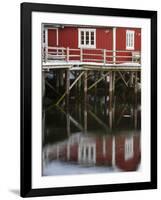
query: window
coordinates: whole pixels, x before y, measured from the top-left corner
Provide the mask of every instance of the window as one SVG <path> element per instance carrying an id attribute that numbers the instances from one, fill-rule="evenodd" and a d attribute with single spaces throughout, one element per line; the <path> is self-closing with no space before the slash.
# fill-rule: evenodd
<path id="1" fill-rule="evenodd" d="M 126 49 L 129 50 L 134 50 L 134 38 L 135 32 L 130 30 L 127 30 L 126 33 Z"/>
<path id="2" fill-rule="evenodd" d="M 87 143 L 83 141 L 83 142 L 80 143 L 78 149 L 78 162 L 86 164 L 95 164 L 96 162 L 96 145 L 93 143 L 91 144 L 87 142 Z"/>
<path id="3" fill-rule="evenodd" d="M 78 38 L 79 36 L 79 48 L 96 48 L 96 29 L 79 29 L 78 36 L 79 34 Z"/>
<path id="4" fill-rule="evenodd" d="M 133 158 L 134 153 L 133 138 L 134 137 L 129 137 L 131 138 L 126 138 L 125 141 L 125 147 L 124 156 L 125 160 L 129 160 L 129 159 Z"/>

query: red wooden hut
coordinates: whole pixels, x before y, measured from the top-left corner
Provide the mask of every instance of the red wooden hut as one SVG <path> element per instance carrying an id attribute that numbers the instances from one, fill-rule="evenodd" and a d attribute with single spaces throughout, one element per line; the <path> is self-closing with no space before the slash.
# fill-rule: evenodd
<path id="1" fill-rule="evenodd" d="M 140 62 L 141 40 L 141 29 L 139 28 L 105 27 L 100 27 L 65 25 L 60 25 L 44 24 L 43 29 L 43 43 L 44 61 L 51 61 L 56 60 L 70 62 L 70 61 L 89 62 L 94 62 L 107 64 L 109 63 L 116 64 L 114 63 L 135 62 Z"/>

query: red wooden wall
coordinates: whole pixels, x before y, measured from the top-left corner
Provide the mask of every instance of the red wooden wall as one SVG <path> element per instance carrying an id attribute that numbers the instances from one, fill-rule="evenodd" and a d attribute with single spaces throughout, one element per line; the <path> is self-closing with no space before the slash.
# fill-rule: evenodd
<path id="1" fill-rule="evenodd" d="M 56 30 L 54 29 L 48 29 L 48 46 L 55 46 L 56 48 Z"/>
<path id="2" fill-rule="evenodd" d="M 57 46 L 61 47 L 78 48 L 78 28 L 76 27 L 67 27 L 63 28 L 59 28 L 58 35 L 59 35 L 59 39 L 58 41 L 59 45 Z M 135 32 L 135 46 L 134 50 L 136 51 L 140 51 L 141 49 L 141 29 L 137 28 L 117 28 L 116 31 L 116 49 L 119 50 L 126 50 L 126 30 L 134 30 Z M 113 39 L 112 28 L 97 28 L 96 31 L 96 48 L 98 48 L 112 50 L 113 44 Z M 56 46 L 56 30 L 52 29 L 48 29 L 48 42 L 49 46 Z"/>

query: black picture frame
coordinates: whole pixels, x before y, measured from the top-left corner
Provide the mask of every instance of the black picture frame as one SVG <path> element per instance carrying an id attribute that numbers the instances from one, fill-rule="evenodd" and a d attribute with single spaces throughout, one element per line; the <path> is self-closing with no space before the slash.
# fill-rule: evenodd
<path id="1" fill-rule="evenodd" d="M 157 11 L 135 10 L 121 9 L 109 8 L 89 7 L 66 5 L 39 4 L 35 3 L 22 3 L 21 6 L 21 196 L 24 197 L 45 196 L 50 195 L 58 195 L 73 194 L 94 193 L 107 192 L 120 191 L 139 190 L 148 189 L 157 189 Z M 31 34 L 32 12 L 47 12 L 83 14 L 91 15 L 110 16 L 119 16 L 126 17 L 145 18 L 150 19 L 151 23 L 151 89 L 150 87 L 151 93 L 151 161 L 150 165 L 151 169 L 151 178 L 150 182 L 129 183 L 115 184 L 101 185 L 97 185 L 87 186 L 89 185 L 81 186 L 68 187 L 46 188 L 42 188 L 32 189 L 32 170 L 31 166 L 32 162 L 31 158 L 32 152 L 32 130 L 31 132 L 32 124 L 32 104 L 31 100 L 32 90 L 32 81 L 31 77 L 32 69 L 32 38 Z"/>

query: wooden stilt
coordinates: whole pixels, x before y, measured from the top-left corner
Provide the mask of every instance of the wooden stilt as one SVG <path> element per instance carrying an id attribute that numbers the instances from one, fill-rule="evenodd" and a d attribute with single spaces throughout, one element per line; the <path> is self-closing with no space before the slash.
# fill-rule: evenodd
<path id="1" fill-rule="evenodd" d="M 137 95 L 138 85 L 138 81 L 137 72 L 135 72 L 135 82 L 134 91 L 135 95 Z"/>
<path id="2" fill-rule="evenodd" d="M 97 83 L 94 87 L 94 92 L 96 98 L 97 95 Z M 94 72 L 94 79 L 95 81 L 97 76 L 95 75 L 98 73 Z"/>
<path id="3" fill-rule="evenodd" d="M 113 107 L 112 111 L 113 123 L 114 125 L 115 121 L 115 115 L 116 101 L 116 96 L 114 96 L 113 101 L 113 106 L 111 107 Z"/>
<path id="4" fill-rule="evenodd" d="M 44 71 L 42 71 L 42 89 L 43 99 L 45 95 L 45 89 L 46 91 L 45 87 L 46 79 L 45 81 L 45 76 L 46 76 Z"/>
<path id="5" fill-rule="evenodd" d="M 115 93 L 115 84 L 116 76 L 116 72 L 114 70 L 113 75 L 113 81 L 112 79 L 113 83 L 113 87 L 112 85 L 113 89 L 112 87 L 113 91 L 113 97 Z"/>
<path id="6" fill-rule="evenodd" d="M 138 85 L 138 74 L 139 73 L 135 72 L 135 81 L 134 88 L 134 92 L 135 98 L 134 96 L 135 100 L 134 114 L 134 128 L 137 128 L 137 99 Z"/>
<path id="7" fill-rule="evenodd" d="M 84 133 L 88 132 L 87 131 L 87 104 L 88 103 L 84 102 Z"/>
<path id="8" fill-rule="evenodd" d="M 97 83 L 94 88 L 94 100 L 93 98 L 94 102 L 93 101 L 94 104 L 94 111 L 96 114 L 97 110 Z M 94 71 L 93 74 L 93 80 L 97 80 L 97 72 Z"/>
<path id="9" fill-rule="evenodd" d="M 109 104 L 109 126 L 111 130 L 112 128 L 113 123 L 112 110 L 112 104 Z"/>
<path id="10" fill-rule="evenodd" d="M 109 73 L 109 97 L 111 102 L 112 102 L 113 88 L 113 73 L 111 70 Z"/>
<path id="11" fill-rule="evenodd" d="M 130 75 L 130 81 L 129 86 L 132 87 L 133 85 L 133 80 L 134 72 L 131 72 Z"/>
<path id="12" fill-rule="evenodd" d="M 77 82 L 76 86 L 75 84 L 75 97 L 77 97 L 79 93 L 79 88 L 78 83 L 80 82 Z M 78 76 L 78 74 L 77 76 L 78 72 L 76 70 L 74 74 L 75 78 Z"/>
<path id="13" fill-rule="evenodd" d="M 81 85 L 82 79 L 80 78 L 78 82 L 78 91 L 80 95 L 81 92 Z"/>
<path id="14" fill-rule="evenodd" d="M 107 104 L 108 90 L 108 76 L 106 76 L 105 79 L 105 91 L 104 104 L 104 114 L 107 118 Z"/>
<path id="15" fill-rule="evenodd" d="M 69 91 L 70 83 L 70 72 L 67 68 L 66 73 L 66 78 L 65 76 L 66 80 L 66 110 L 69 106 L 69 98 L 70 94 L 69 96 L 70 90 Z"/>
<path id="16" fill-rule="evenodd" d="M 84 131 L 86 134 L 87 130 L 87 71 L 85 71 L 84 76 Z"/>
<path id="17" fill-rule="evenodd" d="M 82 120 L 82 116 L 81 107 L 81 103 L 79 102 L 78 108 L 79 118 L 80 123 Z"/>
<path id="18" fill-rule="evenodd" d="M 112 81 L 112 100 L 111 105 L 112 103 L 111 107 L 112 105 L 112 117 L 111 115 L 112 119 L 112 127 L 115 119 L 114 116 L 115 118 L 115 86 L 116 76 L 116 72 L 113 72 Z"/>
<path id="19" fill-rule="evenodd" d="M 112 108 L 113 94 L 113 73 L 111 70 L 109 73 L 109 127 L 112 128 Z"/>
<path id="20" fill-rule="evenodd" d="M 87 99 L 87 71 L 85 71 L 84 74 L 84 100 L 86 103 Z"/>

